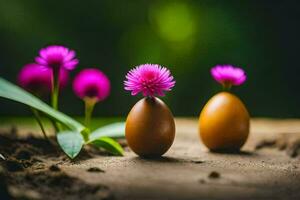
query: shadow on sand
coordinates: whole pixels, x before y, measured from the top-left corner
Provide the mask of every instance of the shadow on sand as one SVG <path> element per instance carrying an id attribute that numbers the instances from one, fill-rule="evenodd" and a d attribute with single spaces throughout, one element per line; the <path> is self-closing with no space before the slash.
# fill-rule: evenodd
<path id="1" fill-rule="evenodd" d="M 194 159 L 188 158 L 186 159 L 182 158 L 178 158 L 166 156 L 161 156 L 163 157 L 137 157 L 133 158 L 134 161 L 139 162 L 146 162 L 163 163 L 188 163 L 201 164 L 205 162 L 205 161 L 198 159 Z"/>
<path id="2" fill-rule="evenodd" d="M 235 155 L 249 156 L 253 156 L 256 154 L 253 152 L 241 150 L 211 150 L 209 151 L 210 153 L 219 154 Z"/>

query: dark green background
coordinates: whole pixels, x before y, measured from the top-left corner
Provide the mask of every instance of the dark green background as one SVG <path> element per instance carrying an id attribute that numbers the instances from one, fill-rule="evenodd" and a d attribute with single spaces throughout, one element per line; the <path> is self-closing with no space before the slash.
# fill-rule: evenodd
<path id="1" fill-rule="evenodd" d="M 288 117 L 300 117 L 299 68 L 300 3 L 296 1 L 257 1 L 253 0 L 233 1 L 215 0 L 196 1 L 104 0 L 69 1 L 43 0 L 0 0 L 0 76 L 15 82 L 17 73 L 24 64 L 32 62 L 41 47 L 51 44 L 61 44 L 76 50 L 80 63 L 77 69 L 71 73 L 73 77 L 81 69 L 88 67 L 98 67 L 108 75 L 112 83 L 112 91 L 110 97 L 96 107 L 96 116 L 125 116 L 133 105 L 141 96 L 133 97 L 123 89 L 124 76 L 129 69 L 139 64 L 148 63 L 158 63 L 169 68 L 172 72 L 177 82 L 173 91 L 163 98 L 176 116 L 197 116 L 206 101 L 220 89 L 210 76 L 209 70 L 213 66 L 220 63 L 230 63 L 244 68 L 248 75 L 248 81 L 242 86 L 234 89 L 248 107 L 252 116 Z M 72 92 L 70 83 L 68 88 L 63 91 L 60 108 L 67 113 L 77 115 L 82 114 L 83 107 L 82 103 Z M 0 115 L 4 116 L 13 115 L 25 115 L 29 113 L 24 106 L 1 99 L 0 110 Z"/>

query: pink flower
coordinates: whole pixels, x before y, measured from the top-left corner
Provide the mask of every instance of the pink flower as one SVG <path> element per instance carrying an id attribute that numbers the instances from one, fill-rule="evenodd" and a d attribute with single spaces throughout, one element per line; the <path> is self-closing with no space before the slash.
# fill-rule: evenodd
<path id="1" fill-rule="evenodd" d="M 126 76 L 127 81 L 126 79 L 124 82 L 125 88 L 125 90 L 131 91 L 131 95 L 136 95 L 141 92 L 144 96 L 148 96 L 152 97 L 156 95 L 160 96 L 164 96 L 164 91 L 170 91 L 172 87 L 174 87 L 175 83 L 174 79 L 169 70 L 166 68 L 156 64 L 144 64 L 139 66 L 138 66 L 131 70 L 130 70 Z"/>
<path id="2" fill-rule="evenodd" d="M 106 75 L 101 71 L 97 69 L 91 68 L 87 69 L 85 69 L 80 72 L 75 78 L 73 84 L 73 89 L 75 93 L 79 98 L 83 99 L 87 97 L 91 98 L 95 98 L 97 101 L 101 101 L 108 97 L 110 93 L 110 82 Z"/>
<path id="3" fill-rule="evenodd" d="M 58 69 L 63 68 L 67 70 L 71 70 L 75 68 L 79 61 L 75 57 L 75 51 L 69 49 L 63 46 L 53 45 L 41 49 L 39 52 L 39 56 L 35 58 L 35 61 L 39 64 L 46 67 L 54 69 Z"/>
<path id="4" fill-rule="evenodd" d="M 243 84 L 246 80 L 246 75 L 243 69 L 229 65 L 217 65 L 211 69 L 211 74 L 215 80 L 225 86 L 230 87 L 233 85 L 239 85 Z"/>
<path id="5" fill-rule="evenodd" d="M 21 70 L 18 75 L 18 82 L 20 86 L 29 91 L 33 93 L 42 95 L 43 94 L 47 94 L 51 92 L 52 84 L 52 69 L 33 63 L 32 63 L 25 65 Z M 69 78 L 68 73 L 66 70 L 61 69 L 60 76 L 60 87 L 62 88 L 66 86 Z"/>

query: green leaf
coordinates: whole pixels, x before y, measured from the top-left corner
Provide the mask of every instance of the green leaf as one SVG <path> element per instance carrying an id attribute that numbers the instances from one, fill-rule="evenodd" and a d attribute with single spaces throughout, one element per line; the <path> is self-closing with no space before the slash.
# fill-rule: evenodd
<path id="1" fill-rule="evenodd" d="M 80 152 L 84 144 L 84 142 L 83 138 L 81 134 L 77 132 L 68 131 L 64 131 L 57 134 L 57 140 L 60 146 L 65 153 L 72 159 L 74 159 Z"/>
<path id="2" fill-rule="evenodd" d="M 123 138 L 125 137 L 125 123 L 123 122 L 116 122 L 118 123 L 113 123 L 102 127 L 97 129 L 90 134 L 90 140 L 94 140 L 101 137 L 121 138 Z"/>
<path id="3" fill-rule="evenodd" d="M 12 100 L 26 105 L 36 109 L 42 112 L 51 118 L 59 122 L 67 127 L 72 130 L 75 131 L 81 132 L 86 129 L 83 125 L 78 122 L 70 117 L 60 112 L 55 110 L 51 107 L 33 95 L 24 90 L 17 86 L 9 82 L 2 78 L 0 78 L 0 97 Z"/>
<path id="4" fill-rule="evenodd" d="M 123 149 L 120 144 L 113 139 L 108 137 L 102 137 L 100 138 L 99 138 L 89 142 L 89 144 L 93 144 L 95 146 L 99 148 L 102 148 L 115 155 L 123 155 L 124 150 Z"/>

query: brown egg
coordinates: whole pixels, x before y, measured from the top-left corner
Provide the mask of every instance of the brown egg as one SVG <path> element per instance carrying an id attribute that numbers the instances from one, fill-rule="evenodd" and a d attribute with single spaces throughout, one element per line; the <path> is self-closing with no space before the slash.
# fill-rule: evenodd
<path id="1" fill-rule="evenodd" d="M 158 98 L 144 98 L 137 102 L 133 107 L 128 115 L 126 122 L 126 130 L 125 128 L 126 138 L 129 146 L 134 152 L 140 156 L 147 157 L 154 157 L 163 155 L 171 146 L 174 140 L 175 134 L 175 125 L 173 116 L 169 109 L 163 101 Z"/>
<path id="2" fill-rule="evenodd" d="M 226 92 L 221 92 L 210 99 L 203 109 L 200 115 L 199 122 L 199 128 L 200 136 L 203 142 L 210 150 L 215 151 L 237 151 L 243 146 L 247 139 L 249 133 L 249 129 L 250 119 L 249 114 L 246 108 L 240 99 L 236 96 L 230 93 Z"/>

